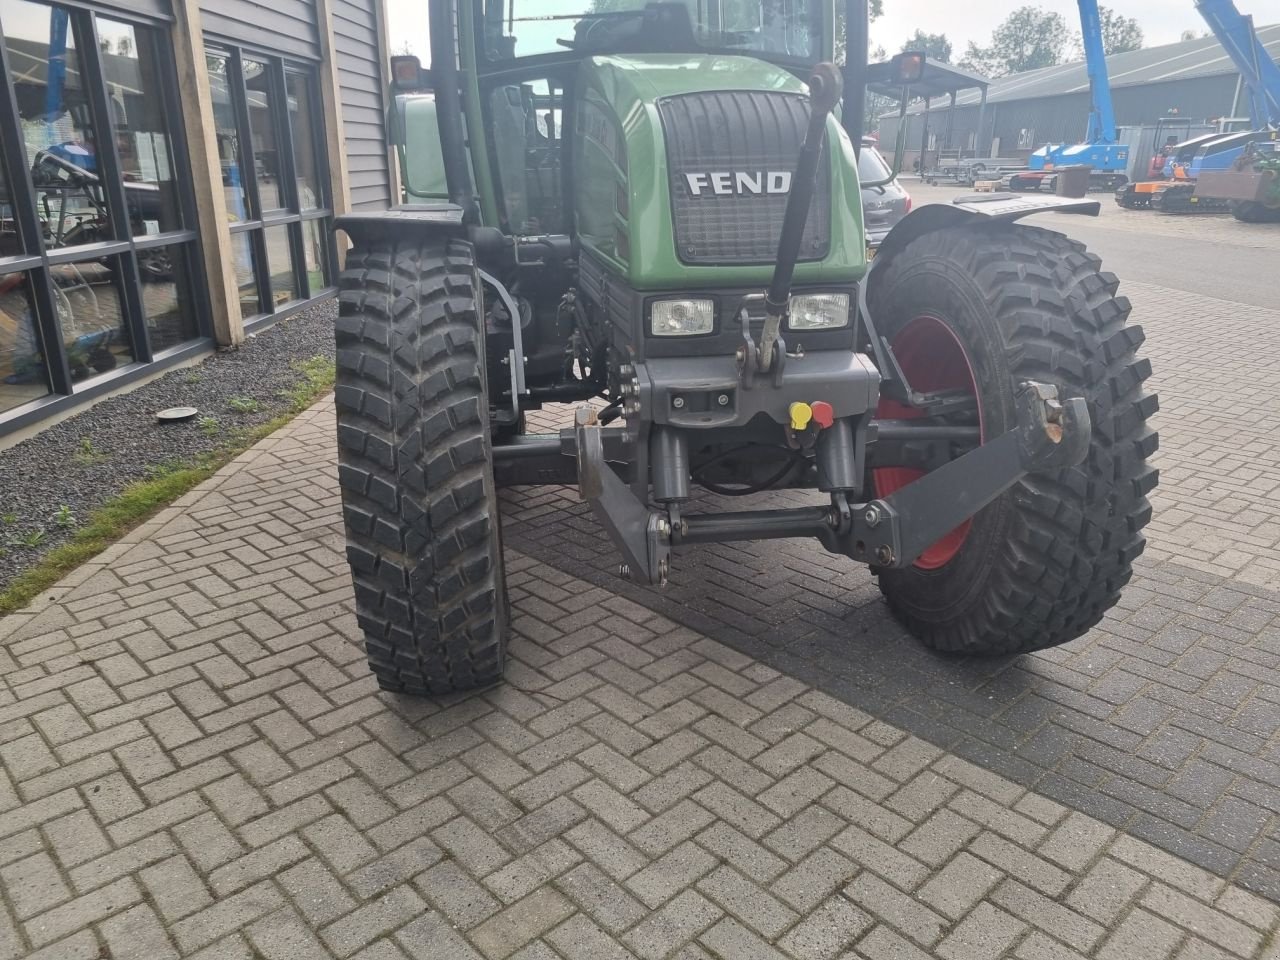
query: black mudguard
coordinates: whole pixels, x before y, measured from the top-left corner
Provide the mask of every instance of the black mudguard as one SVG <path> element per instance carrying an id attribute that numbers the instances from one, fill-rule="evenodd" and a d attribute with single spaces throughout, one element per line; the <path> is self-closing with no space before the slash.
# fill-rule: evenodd
<path id="1" fill-rule="evenodd" d="M 957 197 L 951 205 L 931 204 L 920 207 L 905 217 L 893 227 L 878 248 L 866 282 L 868 287 L 875 286 L 877 274 L 883 275 L 883 265 L 918 237 L 943 229 L 994 221 L 1011 223 L 1031 214 L 1046 212 L 1065 213 L 1097 217 L 1101 209 L 1100 201 L 1060 197 L 976 193 Z"/>
<path id="2" fill-rule="evenodd" d="M 452 203 L 441 202 L 413 205 L 401 205 L 388 210 L 350 213 L 335 218 L 334 229 L 345 232 L 357 244 L 370 239 L 409 234 L 418 237 L 467 237 L 468 229 L 463 220 L 463 208 Z"/>

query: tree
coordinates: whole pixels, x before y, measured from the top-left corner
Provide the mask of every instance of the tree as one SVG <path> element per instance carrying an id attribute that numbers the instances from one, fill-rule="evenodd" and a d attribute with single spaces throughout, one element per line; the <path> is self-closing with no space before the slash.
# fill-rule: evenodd
<path id="1" fill-rule="evenodd" d="M 924 51 L 928 59 L 945 63 L 950 63 L 953 47 L 945 34 L 928 34 L 918 28 L 911 38 L 905 41 L 901 48 L 901 52 L 916 51 Z"/>
<path id="2" fill-rule="evenodd" d="M 1181 32 L 1180 39 L 1182 41 L 1187 41 L 1209 37 L 1210 33 L 1207 31 L 1203 31 L 1198 34 L 1192 29 L 1187 29 Z"/>
<path id="3" fill-rule="evenodd" d="M 1099 12 L 1102 38 L 1105 53 L 1109 55 L 1142 48 L 1144 41 L 1143 30 L 1136 19 L 1122 16 L 1109 8 L 1099 6 Z"/>
<path id="4" fill-rule="evenodd" d="M 969 67 L 992 77 L 996 77 L 1061 64 L 1070 44 L 1071 34 L 1063 17 L 1055 12 L 1032 6 L 1024 6 L 1017 9 L 994 31 L 989 46 L 981 47 L 970 41 L 962 66 Z"/>

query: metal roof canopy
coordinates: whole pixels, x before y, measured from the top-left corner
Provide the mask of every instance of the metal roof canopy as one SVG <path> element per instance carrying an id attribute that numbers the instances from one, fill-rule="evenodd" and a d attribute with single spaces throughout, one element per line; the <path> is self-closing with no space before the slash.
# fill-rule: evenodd
<path id="1" fill-rule="evenodd" d="M 949 144 L 958 92 L 977 89 L 979 93 L 979 117 L 977 130 L 981 132 L 987 97 L 987 91 L 990 81 L 979 73 L 937 61 L 926 59 L 922 76 L 914 83 L 905 86 L 874 80 L 874 71 L 867 87 L 873 93 L 899 100 L 898 127 L 894 161 L 895 169 L 899 164 L 905 146 L 906 124 L 902 122 L 912 101 L 923 100 L 923 111 L 926 116 L 930 113 L 930 100 L 946 95 L 949 101 L 944 139 Z M 928 120 L 922 126 L 920 165 L 922 175 L 928 140 Z"/>
<path id="2" fill-rule="evenodd" d="M 960 91 L 977 88 L 985 90 L 991 81 L 981 74 L 938 61 L 926 59 L 922 78 L 906 88 L 907 100 L 929 99 L 946 95 L 954 95 Z M 899 85 L 872 80 L 868 84 L 868 89 L 877 94 L 895 99 L 901 99 L 903 88 Z"/>

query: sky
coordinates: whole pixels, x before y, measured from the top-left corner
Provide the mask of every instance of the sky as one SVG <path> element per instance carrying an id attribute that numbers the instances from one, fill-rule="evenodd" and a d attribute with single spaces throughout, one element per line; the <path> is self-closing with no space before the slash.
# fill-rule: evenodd
<path id="1" fill-rule="evenodd" d="M 943 32 L 953 42 L 954 60 L 961 58 L 969 40 L 985 45 L 994 29 L 1014 8 L 1027 3 L 1060 12 L 1073 27 L 1078 27 L 1078 10 L 1075 0 L 1000 0 L 994 3 L 960 2 L 953 0 L 884 0 L 885 14 L 871 25 L 872 47 L 879 44 L 892 54 L 918 27 L 932 33 Z M 1176 42 L 1184 30 L 1204 31 L 1206 26 L 1194 9 L 1193 0 L 1111 0 L 1107 5 L 1120 14 L 1137 19 L 1143 28 L 1146 47 Z M 389 10 L 391 45 L 398 53 L 408 44 L 410 51 L 428 60 L 424 0 L 387 0 Z M 1251 14 L 1259 25 L 1280 22 L 1280 0 L 1235 0 L 1242 13 Z M 580 8 L 586 9 L 590 0 L 583 0 Z"/>

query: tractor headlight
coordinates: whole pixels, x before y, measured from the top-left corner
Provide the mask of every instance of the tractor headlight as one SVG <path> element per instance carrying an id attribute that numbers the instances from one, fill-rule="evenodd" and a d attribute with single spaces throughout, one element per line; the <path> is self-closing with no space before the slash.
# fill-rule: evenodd
<path id="1" fill-rule="evenodd" d="M 651 306 L 650 323 L 651 333 L 655 336 L 688 336 L 708 334 L 714 330 L 714 301 L 708 300 L 678 299 L 654 301 Z"/>
<path id="2" fill-rule="evenodd" d="M 845 293 L 818 293 L 792 296 L 790 300 L 788 325 L 791 330 L 821 330 L 845 327 L 849 321 L 849 295 Z"/>

